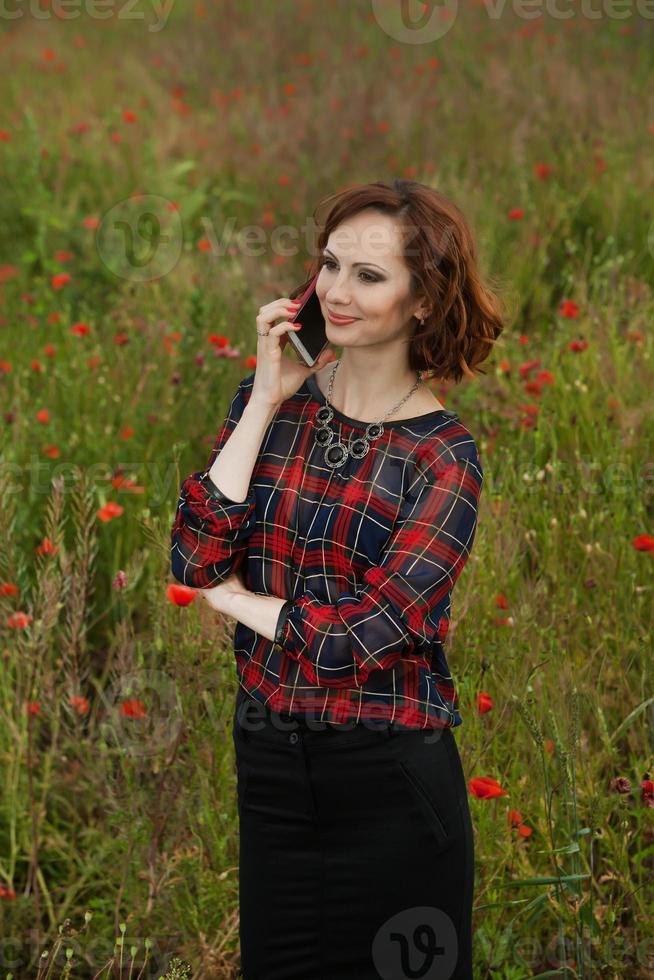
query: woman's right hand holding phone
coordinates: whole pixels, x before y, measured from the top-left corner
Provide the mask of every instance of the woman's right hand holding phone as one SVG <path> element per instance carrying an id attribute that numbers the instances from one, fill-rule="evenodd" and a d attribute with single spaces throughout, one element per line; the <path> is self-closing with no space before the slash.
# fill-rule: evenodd
<path id="1" fill-rule="evenodd" d="M 262 306 L 256 318 L 256 326 L 258 335 L 255 376 L 250 401 L 254 399 L 269 407 L 277 407 L 284 401 L 294 395 L 308 377 L 314 374 L 328 363 L 336 359 L 334 351 L 329 348 L 324 349 L 313 367 L 308 367 L 299 361 L 283 357 L 282 353 L 288 341 L 287 335 L 290 330 L 300 329 L 301 325 L 292 323 L 287 317 L 294 317 L 300 305 L 300 300 L 294 301 L 284 297 Z M 283 318 L 282 322 L 274 324 L 279 318 Z"/>

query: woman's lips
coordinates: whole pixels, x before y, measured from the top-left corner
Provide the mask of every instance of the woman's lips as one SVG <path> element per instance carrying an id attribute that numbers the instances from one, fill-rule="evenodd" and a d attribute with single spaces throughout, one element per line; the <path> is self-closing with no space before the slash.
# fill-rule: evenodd
<path id="1" fill-rule="evenodd" d="M 328 317 L 330 321 L 337 325 L 345 325 L 354 322 L 358 318 L 350 317 L 342 317 L 335 314 L 328 310 Z"/>

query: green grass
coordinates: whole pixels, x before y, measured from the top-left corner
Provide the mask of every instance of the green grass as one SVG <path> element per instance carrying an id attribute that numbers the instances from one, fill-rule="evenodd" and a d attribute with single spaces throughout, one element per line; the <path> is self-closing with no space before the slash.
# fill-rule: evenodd
<path id="1" fill-rule="evenodd" d="M 39 976 L 93 977 L 111 960 L 124 926 L 122 977 L 137 976 L 151 940 L 144 976 L 161 976 L 173 954 L 192 963 L 193 976 L 238 976 L 238 849 L 231 727 L 235 682 L 230 622 L 204 607 L 177 608 L 167 600 L 168 538 L 181 478 L 205 462 L 238 380 L 254 368 L 256 310 L 305 278 L 309 255 L 304 233 L 319 202 L 343 185 L 407 175 L 439 188 L 463 208 L 477 236 L 483 271 L 497 282 L 510 310 L 506 329 L 481 381 L 433 391 L 459 413 L 477 439 L 486 475 L 474 555 L 456 588 L 447 650 L 465 719 L 457 737 L 467 777 L 495 777 L 508 795 L 471 801 L 476 845 L 475 977 L 520 980 L 531 976 L 646 978 L 654 968 L 652 918 L 653 810 L 641 796 L 641 781 L 652 774 L 652 552 L 634 548 L 635 537 L 654 534 L 652 325 L 654 321 L 653 80 L 653 20 L 584 17 L 525 19 L 507 7 L 494 19 L 481 3 L 461 5 L 450 31 L 432 44 L 399 43 L 383 31 L 367 3 L 217 3 L 176 4 L 162 29 L 124 14 L 107 20 L 25 16 L 4 25 L 1 136 L 0 267 L 0 353 L 1 447 L 0 462 L 0 583 L 15 583 L 19 594 L 0 595 L 0 893 L 1 975 L 36 978 L 42 950 L 51 950 Z M 127 278 L 117 272 L 123 231 L 101 243 L 115 209 L 137 192 L 164 198 L 160 231 L 182 246 L 158 279 L 142 281 L 148 249 L 163 263 L 168 245 L 142 225 Z M 234 236 L 251 225 L 262 231 L 263 249 L 248 249 L 235 237 L 220 256 L 197 247 L 204 238 L 220 240 L 232 221 Z M 298 247 L 284 255 L 275 238 L 284 225 L 299 229 Z M 122 715 L 119 705 L 136 697 L 147 707 L 143 718 Z M 96 514 L 108 502 L 120 503 L 122 514 L 104 523 Z M 212 334 L 227 338 L 236 356 L 219 358 Z M 530 837 L 511 830 L 508 811 L 518 810 Z M 33 617 L 26 629 L 9 625 L 16 611 Z M 476 712 L 481 690 L 492 696 L 492 711 Z M 565 299 L 579 304 L 574 320 L 559 313 Z M 88 712 L 78 714 L 69 696 L 88 697 Z M 631 781 L 630 793 L 611 788 L 619 775 Z M 532 359 L 541 362 L 525 379 L 518 368 Z M 71 280 L 54 290 L 51 277 L 66 271 Z M 554 168 L 546 180 L 533 169 L 543 162 Z M 589 347 L 575 353 L 568 344 L 583 337 Z M 81 322 L 91 331 L 78 337 L 68 329 Z M 551 383 L 528 387 L 541 370 Z M 137 493 L 111 482 L 122 474 Z M 36 552 L 45 537 L 56 553 Z"/>

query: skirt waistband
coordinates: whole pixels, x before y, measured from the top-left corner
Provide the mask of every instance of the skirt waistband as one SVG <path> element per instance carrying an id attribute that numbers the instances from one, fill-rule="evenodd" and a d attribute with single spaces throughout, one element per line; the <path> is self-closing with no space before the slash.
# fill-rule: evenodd
<path id="1" fill-rule="evenodd" d="M 305 733 L 320 731 L 330 731 L 336 733 L 360 733 L 366 730 L 390 737 L 400 734 L 421 734 L 425 737 L 439 738 L 443 735 L 453 737 L 451 729 L 447 727 L 437 729 L 411 728 L 386 719 L 350 719 L 341 723 L 315 717 L 311 718 L 305 716 L 275 711 L 253 697 L 239 684 L 236 697 L 236 719 L 242 728 L 248 728 L 254 722 L 258 722 L 257 731 L 262 723 L 264 727 L 281 730 L 285 733 L 296 730 Z"/>

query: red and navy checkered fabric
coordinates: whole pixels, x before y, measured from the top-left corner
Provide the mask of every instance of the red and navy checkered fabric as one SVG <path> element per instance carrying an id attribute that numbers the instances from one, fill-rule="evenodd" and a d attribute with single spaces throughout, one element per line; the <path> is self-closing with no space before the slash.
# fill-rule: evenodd
<path id="1" fill-rule="evenodd" d="M 332 471 L 324 461 L 324 448 L 315 445 L 314 415 L 326 401 L 313 375 L 280 407 L 264 435 L 245 501 L 230 502 L 207 477 L 210 467 L 236 425 L 252 392 L 254 373 L 240 383 L 206 467 L 183 481 L 171 537 L 171 565 L 174 578 L 194 588 L 209 588 L 244 566 L 246 586 L 253 592 L 293 600 L 280 614 L 280 645 L 238 622 L 234 631 L 234 649 L 239 682 L 249 695 L 275 711 L 332 722 L 383 720 L 412 728 L 455 727 L 462 723 L 458 698 L 443 648 L 449 625 L 452 590 L 469 556 L 475 535 L 483 472 L 475 442 L 455 412 L 441 409 L 416 418 L 384 422 L 384 432 L 361 460 L 349 457 L 343 467 Z M 363 434 L 366 425 L 337 412 L 330 425 L 344 442 Z"/>

